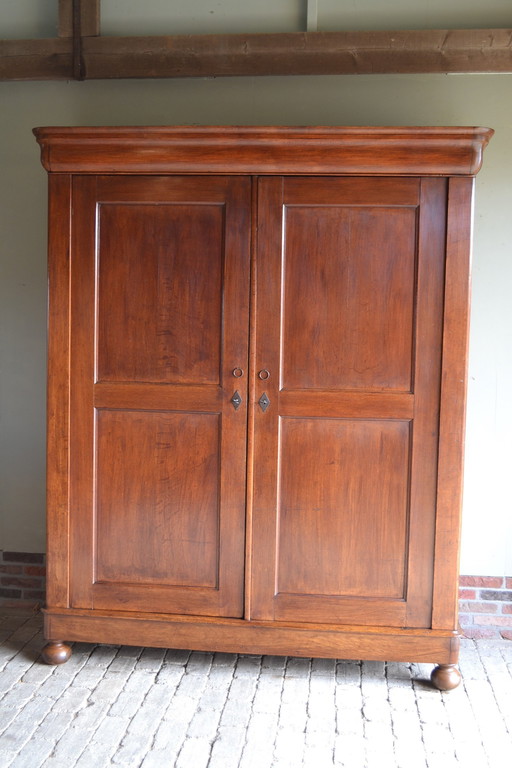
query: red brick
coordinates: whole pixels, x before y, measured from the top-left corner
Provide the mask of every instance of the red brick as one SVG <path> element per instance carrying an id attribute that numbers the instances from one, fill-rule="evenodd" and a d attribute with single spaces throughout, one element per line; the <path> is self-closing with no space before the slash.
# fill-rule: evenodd
<path id="1" fill-rule="evenodd" d="M 475 624 L 482 625 L 491 626 L 495 626 L 510 627 L 512 630 L 512 617 L 508 616 L 499 616 L 479 615 L 476 619 Z"/>
<path id="2" fill-rule="evenodd" d="M 503 585 L 503 577 L 474 576 L 460 576 L 459 581 L 459 586 L 492 588 L 501 588 Z"/>
<path id="3" fill-rule="evenodd" d="M 500 633 L 501 637 L 504 639 L 512 641 L 512 630 L 501 630 Z"/>
<path id="4" fill-rule="evenodd" d="M 496 629 L 486 628 L 475 626 L 471 626 L 469 627 L 464 627 L 464 636 L 471 639 L 480 639 L 493 638 L 498 636 L 498 633 Z"/>
<path id="5" fill-rule="evenodd" d="M 503 590 L 498 591 L 496 590 L 486 590 L 482 589 L 480 592 L 480 599 L 485 600 L 503 602 L 512 602 L 512 590 L 507 591 Z"/>
<path id="6" fill-rule="evenodd" d="M 506 580 L 506 588 L 508 589 L 512 589 L 512 577 L 507 577 Z"/>
<path id="7" fill-rule="evenodd" d="M 485 613 L 494 614 L 498 612 L 498 605 L 493 602 L 464 601 L 459 603 L 459 609 L 466 613 Z"/>
<path id="8" fill-rule="evenodd" d="M 459 599 L 461 600 L 465 599 L 469 600 L 473 600 L 476 599 L 476 591 L 475 589 L 471 589 L 459 588 Z"/>
<path id="9" fill-rule="evenodd" d="M 44 591 L 40 590 L 23 590 L 23 598 L 28 600 L 32 600 L 36 601 L 41 602 L 45 600 L 45 595 Z"/>
<path id="10" fill-rule="evenodd" d="M 1 588 L 0 586 L 0 598 L 20 598 L 21 596 L 21 590 L 17 589 L 13 589 Z"/>
<path id="11" fill-rule="evenodd" d="M 22 576 L 7 575 L 1 577 L 0 582 L 1 586 L 11 587 L 34 588 L 41 588 L 41 580 L 37 578 L 25 578 Z"/>
<path id="12" fill-rule="evenodd" d="M 24 573 L 28 575 L 39 576 L 44 578 L 46 574 L 46 570 L 45 566 L 30 565 L 24 567 Z"/>
<path id="13" fill-rule="evenodd" d="M 22 573 L 23 569 L 22 565 L 14 565 L 8 564 L 6 565 L 0 565 L 0 573 L 10 574 L 17 575 Z"/>
<path id="14" fill-rule="evenodd" d="M 502 613 L 505 614 L 512 614 L 512 603 L 506 603 L 502 605 Z"/>
<path id="15" fill-rule="evenodd" d="M 20 609 L 27 610 L 26 612 L 31 614 L 39 610 L 39 601 L 31 600 L 13 599 L 1 599 L 0 605 L 4 608 L 9 608 Z"/>
<path id="16" fill-rule="evenodd" d="M 3 551 L 3 558 L 4 562 L 32 563 L 36 563 L 40 564 L 44 563 L 44 554 L 34 553 L 15 552 L 11 552 Z"/>

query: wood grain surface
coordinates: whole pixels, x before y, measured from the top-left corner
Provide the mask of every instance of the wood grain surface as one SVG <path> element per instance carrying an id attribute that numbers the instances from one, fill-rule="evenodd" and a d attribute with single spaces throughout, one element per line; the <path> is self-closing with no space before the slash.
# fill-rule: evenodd
<path id="1" fill-rule="evenodd" d="M 492 130 L 472 128 L 195 128 L 52 128 L 35 130 L 50 177 L 50 317 L 48 413 L 48 581 L 46 631 L 49 641 L 79 640 L 246 652 L 434 661 L 445 666 L 457 663 L 457 589 L 468 321 L 472 179 Z M 63 653 L 49 646 L 46 659 L 62 659 Z"/>

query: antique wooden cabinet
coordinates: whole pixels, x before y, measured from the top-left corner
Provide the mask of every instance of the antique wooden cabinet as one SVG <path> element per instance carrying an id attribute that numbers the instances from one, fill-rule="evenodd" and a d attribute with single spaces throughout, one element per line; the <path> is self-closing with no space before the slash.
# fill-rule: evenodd
<path id="1" fill-rule="evenodd" d="M 56 664 L 69 658 L 69 640 L 239 652 L 434 662 L 433 683 L 444 690 L 458 684 L 457 579 L 465 388 L 472 187 L 491 130 L 468 128 L 152 128 L 36 128 L 50 182 L 50 296 L 48 438 L 48 578 L 44 659 Z"/>

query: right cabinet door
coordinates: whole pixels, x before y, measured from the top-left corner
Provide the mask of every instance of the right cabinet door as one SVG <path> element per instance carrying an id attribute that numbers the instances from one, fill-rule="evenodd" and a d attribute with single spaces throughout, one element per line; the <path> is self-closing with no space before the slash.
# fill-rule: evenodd
<path id="1" fill-rule="evenodd" d="M 258 180 L 258 208 L 254 416 L 250 612 L 252 619 L 383 626 L 426 627 L 431 625 L 446 218 L 446 180 L 434 178 L 272 178 Z M 266 395 L 267 408 L 258 403 Z"/>

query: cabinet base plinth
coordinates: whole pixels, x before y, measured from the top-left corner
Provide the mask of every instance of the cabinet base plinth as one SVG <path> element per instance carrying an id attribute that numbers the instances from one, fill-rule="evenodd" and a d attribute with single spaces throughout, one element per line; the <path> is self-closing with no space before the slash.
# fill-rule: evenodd
<path id="1" fill-rule="evenodd" d="M 458 662 L 459 633 L 448 630 L 430 630 L 314 624 L 300 624 L 177 616 L 75 609 L 46 609 L 45 614 L 45 636 L 49 639 L 65 637 L 69 642 L 78 641 L 91 643 L 168 648 L 182 648 L 190 650 L 233 653 L 366 660 L 431 663 L 439 665 L 440 688 L 447 689 L 445 678 L 459 674 L 454 665 Z M 52 639 L 47 647 L 57 646 L 53 656 L 63 644 Z M 443 668 L 454 668 L 455 672 L 442 672 Z M 49 663 L 61 663 L 50 659 Z"/>

